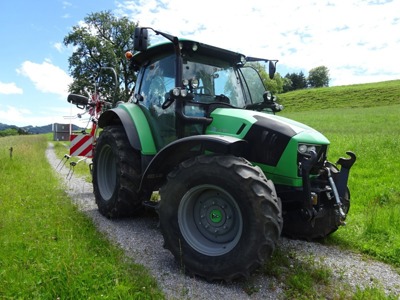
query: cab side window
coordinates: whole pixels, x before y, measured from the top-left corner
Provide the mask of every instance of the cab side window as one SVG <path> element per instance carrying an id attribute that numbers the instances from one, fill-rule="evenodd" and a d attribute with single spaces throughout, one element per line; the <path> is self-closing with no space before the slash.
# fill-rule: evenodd
<path id="1" fill-rule="evenodd" d="M 144 99 L 143 104 L 150 110 L 153 106 L 160 108 L 166 99 L 166 95 L 175 85 L 175 78 L 173 69 L 174 65 L 173 57 L 169 56 L 157 61 L 150 63 L 146 68 L 143 76 L 143 80 L 140 93 Z"/>
<path id="2" fill-rule="evenodd" d="M 168 56 L 159 60 L 150 62 L 146 68 L 143 74 L 140 89 L 140 95 L 142 96 L 144 109 L 152 131 L 154 139 L 158 148 L 160 149 L 177 138 L 176 134 L 175 113 L 175 102 L 166 109 L 162 108 L 163 103 L 166 101 L 168 92 L 175 86 L 174 61 L 174 56 Z"/>

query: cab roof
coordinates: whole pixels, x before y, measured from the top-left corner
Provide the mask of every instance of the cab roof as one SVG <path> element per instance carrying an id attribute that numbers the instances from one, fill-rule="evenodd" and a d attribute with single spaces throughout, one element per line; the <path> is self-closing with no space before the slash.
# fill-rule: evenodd
<path id="1" fill-rule="evenodd" d="M 195 41 L 186 39 L 179 39 L 179 43 L 181 46 L 181 53 L 186 54 L 195 52 L 200 55 L 205 56 L 216 58 L 221 60 L 226 61 L 233 65 L 239 64 L 244 56 L 243 54 L 235 52 L 225 49 L 213 46 Z M 147 50 L 135 53 L 132 58 L 136 65 L 140 66 L 155 57 L 162 56 L 169 53 L 172 54 L 174 53 L 174 46 L 172 42 L 166 42 L 147 47 Z M 193 50 L 193 45 L 197 45 L 197 50 Z"/>

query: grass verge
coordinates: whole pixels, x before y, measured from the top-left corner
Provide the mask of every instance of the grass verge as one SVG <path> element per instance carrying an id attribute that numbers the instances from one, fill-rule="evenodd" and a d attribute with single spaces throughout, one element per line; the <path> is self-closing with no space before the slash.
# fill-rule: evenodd
<path id="1" fill-rule="evenodd" d="M 40 135 L 21 137 L 17 136 L 0 138 L 0 216 L 0 298 L 7 299 L 162 299 L 164 296 L 157 286 L 156 282 L 143 267 L 134 264 L 126 258 L 121 250 L 111 244 L 97 232 L 92 222 L 72 204 L 65 192 L 60 189 L 59 184 L 44 155 L 47 144 L 47 137 Z M 12 146 L 14 151 L 11 159 L 8 149 Z"/>

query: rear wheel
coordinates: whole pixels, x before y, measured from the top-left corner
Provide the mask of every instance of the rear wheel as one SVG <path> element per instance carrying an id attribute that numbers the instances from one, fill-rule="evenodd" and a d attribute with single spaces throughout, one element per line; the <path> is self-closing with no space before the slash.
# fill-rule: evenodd
<path id="1" fill-rule="evenodd" d="M 271 255 L 280 236 L 282 226 L 281 207 L 272 182 L 267 180 L 259 168 L 251 166 L 246 160 L 231 156 L 206 155 L 194 158 L 184 162 L 175 170 L 168 175 L 168 181 L 161 190 L 161 199 L 159 210 L 160 224 L 165 243 L 165 247 L 170 250 L 177 260 L 182 262 L 187 273 L 203 277 L 209 280 L 231 280 L 238 277 L 246 277 L 266 259 Z"/>
<path id="2" fill-rule="evenodd" d="M 128 140 L 125 132 L 122 126 L 108 126 L 102 132 L 97 142 L 93 162 L 93 183 L 95 199 L 101 214 L 109 218 L 113 218 L 126 216 L 130 216 L 142 210 L 142 199 L 137 191 L 139 187 L 141 177 L 140 175 L 141 171 L 140 154 L 131 147 Z"/>

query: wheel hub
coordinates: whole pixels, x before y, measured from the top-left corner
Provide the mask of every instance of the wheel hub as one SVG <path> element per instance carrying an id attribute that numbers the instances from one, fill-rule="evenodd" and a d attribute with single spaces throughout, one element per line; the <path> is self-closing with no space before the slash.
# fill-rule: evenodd
<path id="1" fill-rule="evenodd" d="M 211 221 L 211 222 L 216 223 L 217 223 L 221 222 L 222 218 L 222 214 L 221 210 L 217 209 L 214 209 L 210 212 L 209 217 Z"/>
<path id="2" fill-rule="evenodd" d="M 195 207 L 195 211 L 198 211 L 200 218 L 197 222 L 199 231 L 206 237 L 211 240 L 219 242 L 226 242 L 232 239 L 234 235 L 232 236 L 228 234 L 232 229 L 234 225 L 233 220 L 234 211 L 232 209 L 231 205 L 228 204 L 224 198 L 217 195 L 211 197 L 207 192 L 206 195 L 200 197 L 200 201 L 194 206 L 199 206 L 198 210 Z M 195 215 L 195 219 L 199 217 Z"/>

